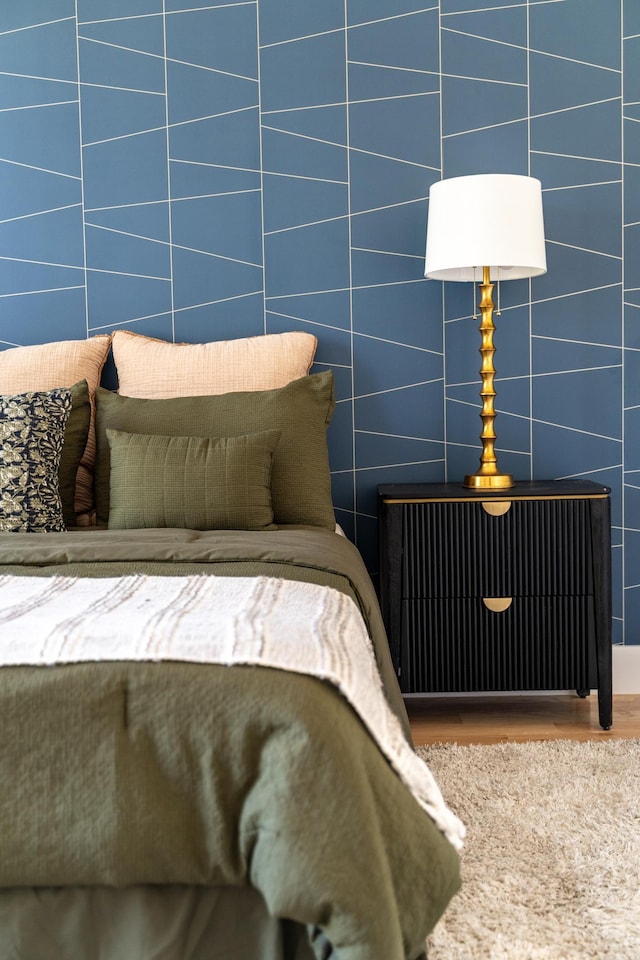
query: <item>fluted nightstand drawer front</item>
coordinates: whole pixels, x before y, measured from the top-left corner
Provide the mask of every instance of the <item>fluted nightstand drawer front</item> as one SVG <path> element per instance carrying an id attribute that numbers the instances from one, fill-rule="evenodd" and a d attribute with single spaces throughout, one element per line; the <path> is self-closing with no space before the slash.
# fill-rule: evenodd
<path id="1" fill-rule="evenodd" d="M 504 514 L 496 516 L 488 512 L 480 501 L 467 502 L 406 503 L 402 505 L 402 538 L 405 547 L 402 558 L 402 591 L 405 598 L 508 596 L 544 596 L 589 594 L 593 593 L 589 509 L 589 501 L 576 499 L 513 500 Z"/>
<path id="2" fill-rule="evenodd" d="M 402 607 L 402 631 L 400 655 L 400 683 L 404 693 L 470 691 L 538 690 L 580 688 L 588 689 L 597 686 L 593 597 L 522 598 L 516 596 L 505 609 L 492 609 L 481 598 L 438 600 L 404 600 Z"/>
<path id="3" fill-rule="evenodd" d="M 383 484 L 377 489 L 380 527 L 380 597 L 392 658 L 403 694 L 525 690 L 574 690 L 582 696 L 597 686 L 600 725 L 609 730 L 612 719 L 611 631 L 611 545 L 609 488 L 590 480 L 570 479 L 554 481 L 519 481 L 505 491 L 466 490 L 460 483 Z"/>

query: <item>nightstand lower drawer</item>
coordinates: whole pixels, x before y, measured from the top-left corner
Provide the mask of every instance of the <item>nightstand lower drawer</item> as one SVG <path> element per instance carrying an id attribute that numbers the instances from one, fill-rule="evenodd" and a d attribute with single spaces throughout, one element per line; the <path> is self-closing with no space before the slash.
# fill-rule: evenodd
<path id="1" fill-rule="evenodd" d="M 403 600 L 399 681 L 403 693 L 526 690 L 587 690 L 598 685 L 595 649 L 594 601 L 592 597 L 515 597 L 508 608 L 499 613 L 489 609 L 481 598 L 465 599 Z"/>

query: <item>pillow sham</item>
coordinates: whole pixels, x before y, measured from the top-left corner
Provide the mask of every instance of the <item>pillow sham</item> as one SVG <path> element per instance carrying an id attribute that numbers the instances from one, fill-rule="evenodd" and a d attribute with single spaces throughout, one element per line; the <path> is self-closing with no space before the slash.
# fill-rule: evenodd
<path id="1" fill-rule="evenodd" d="M 90 401 L 93 409 L 93 395 L 98 384 L 111 345 L 111 335 L 100 334 L 84 340 L 71 340 L 10 348 L 0 352 L 0 394 L 15 394 L 31 391 L 46 391 L 60 387 L 69 387 L 82 380 L 87 380 Z M 95 437 L 92 412 L 90 425 L 77 476 L 75 499 L 75 512 L 80 515 L 79 522 L 88 523 L 93 506 L 93 467 L 95 456 Z"/>
<path id="2" fill-rule="evenodd" d="M 205 530 L 225 529 L 260 530 L 273 528 L 273 515 L 270 484 L 273 455 L 281 433 L 275 430 L 235 437 L 217 438 L 133 434 L 107 429 L 111 460 L 109 528 L 119 529 L 171 527 Z"/>
<path id="3" fill-rule="evenodd" d="M 291 332 L 195 344 L 173 343 L 122 330 L 114 331 L 112 343 L 113 355 L 118 377 L 118 392 L 130 397 L 155 399 L 218 394 L 234 391 L 275 389 L 308 374 L 316 351 L 317 337 L 303 332 Z"/>
<path id="4" fill-rule="evenodd" d="M 62 388 L 46 392 L 30 392 L 13 396 L 0 395 L 0 530 L 15 532 L 63 532 L 65 528 L 59 489 L 58 475 L 66 425 L 72 402 L 71 389 Z"/>
<path id="5" fill-rule="evenodd" d="M 296 380 L 280 388 L 267 391 L 232 392 L 220 395 L 153 400 L 126 397 L 101 388 L 96 391 L 96 429 L 97 447 L 95 489 L 98 523 L 107 523 L 109 519 L 109 492 L 110 456 L 107 429 L 156 435 L 198 437 L 236 436 L 268 430 L 280 430 L 280 439 L 273 456 L 271 488 L 275 524 L 305 524 L 336 528 L 333 510 L 326 433 L 334 411 L 333 376 L 330 370 Z"/>
<path id="6" fill-rule="evenodd" d="M 71 405 L 66 425 L 58 475 L 60 495 L 65 526 L 70 527 L 76 525 L 76 484 L 80 462 L 86 448 L 91 418 L 91 408 L 88 385 L 86 379 L 70 387 Z"/>

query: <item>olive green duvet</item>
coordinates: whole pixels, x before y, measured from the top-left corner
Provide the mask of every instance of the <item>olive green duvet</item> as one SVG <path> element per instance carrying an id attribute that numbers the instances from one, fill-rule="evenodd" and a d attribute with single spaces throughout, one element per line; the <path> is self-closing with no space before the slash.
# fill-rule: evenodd
<path id="1" fill-rule="evenodd" d="M 459 885 L 458 854 L 393 770 L 351 706 L 333 685 L 314 677 L 270 668 L 177 662 L 109 662 L 0 668 L 1 754 L 0 807 L 0 957 L 10 960 L 223 960 L 412 960 L 423 954 L 425 939 Z M 0 534 L 0 575 L 111 577 L 134 572 L 173 577 L 205 572 L 217 576 L 262 575 L 326 584 L 353 597 L 368 625 L 387 699 L 409 737 L 407 719 L 392 668 L 373 587 L 357 550 L 344 538 L 325 530 L 305 528 L 246 533 L 178 530 L 87 531 L 58 534 Z"/>

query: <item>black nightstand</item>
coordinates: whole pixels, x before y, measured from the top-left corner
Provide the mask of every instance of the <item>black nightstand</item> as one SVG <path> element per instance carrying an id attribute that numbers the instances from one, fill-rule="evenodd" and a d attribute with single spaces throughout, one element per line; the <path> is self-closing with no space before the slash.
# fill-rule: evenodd
<path id="1" fill-rule="evenodd" d="M 600 725 L 607 730 L 612 724 L 611 631 L 611 549 L 609 488 L 589 481 L 519 482 L 505 491 L 472 491 L 459 484 L 389 484 L 378 487 L 380 547 L 380 600 L 402 693 L 556 690 L 575 689 L 581 697 L 597 687 Z"/>

